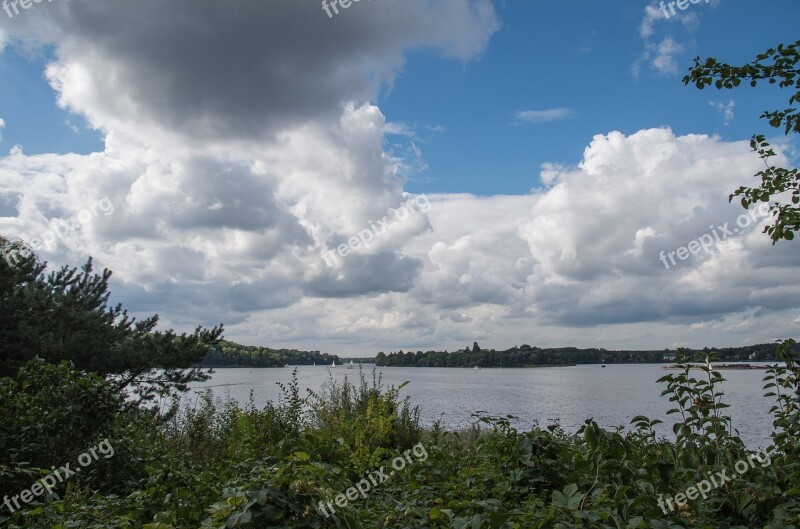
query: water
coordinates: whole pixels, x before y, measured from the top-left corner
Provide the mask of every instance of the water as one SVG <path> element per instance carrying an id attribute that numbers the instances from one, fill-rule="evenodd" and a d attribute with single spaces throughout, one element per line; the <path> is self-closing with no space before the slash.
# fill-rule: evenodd
<path id="1" fill-rule="evenodd" d="M 398 385 L 406 381 L 411 382 L 401 391 L 401 397 L 409 396 L 412 403 L 420 406 L 422 419 L 427 425 L 438 419 L 446 426 L 454 428 L 468 425 L 476 419 L 470 415 L 479 410 L 495 416 L 515 415 L 517 428 L 529 429 L 536 423 L 543 427 L 558 421 L 567 432 L 574 433 L 589 417 L 605 428 L 623 426 L 628 429 L 632 418 L 640 414 L 665 421 L 658 431 L 673 440 L 671 426 L 675 419 L 665 413 L 673 404 L 659 394 L 666 386 L 655 381 L 669 372 L 654 364 L 640 365 L 608 365 L 607 369 L 594 364 L 569 367 L 505 369 L 422 368 L 390 367 L 379 368 L 385 385 Z M 748 446 L 754 449 L 768 446 L 773 421 L 768 411 L 774 401 L 763 397 L 763 370 L 724 370 L 723 401 L 732 406 L 725 411 L 732 417 L 734 426 Z M 210 387 L 216 396 L 229 396 L 242 403 L 246 403 L 253 389 L 256 404 L 260 406 L 269 400 L 276 401 L 279 395 L 278 382 L 288 382 L 293 368 L 258 369 L 244 368 L 216 369 L 212 379 L 193 388 Z M 349 370 L 341 366 L 331 370 L 328 366 L 298 366 L 298 377 L 304 396 L 306 387 L 317 391 L 331 374 L 338 381 L 346 376 L 357 382 L 359 369 Z M 371 381 L 371 366 L 365 366 L 366 377 Z"/>

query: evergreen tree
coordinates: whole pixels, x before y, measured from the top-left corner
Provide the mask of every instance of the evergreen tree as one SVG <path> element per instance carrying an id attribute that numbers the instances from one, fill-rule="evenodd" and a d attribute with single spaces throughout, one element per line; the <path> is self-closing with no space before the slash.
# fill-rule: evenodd
<path id="1" fill-rule="evenodd" d="M 110 270 L 95 274 L 91 259 L 80 269 L 67 267 L 45 274 L 47 266 L 21 242 L 0 237 L 0 356 L 0 376 L 14 376 L 22 366 L 36 356 L 52 364 L 67 360 L 78 369 L 99 374 L 113 383 L 120 392 L 128 387 L 144 401 L 174 390 L 185 390 L 189 382 L 207 380 L 208 375 L 191 366 L 204 357 L 212 346 L 219 342 L 223 330 L 221 325 L 209 330 L 198 327 L 192 335 L 177 335 L 172 331 L 156 331 L 158 315 L 136 322 L 120 305 L 108 307 Z"/>

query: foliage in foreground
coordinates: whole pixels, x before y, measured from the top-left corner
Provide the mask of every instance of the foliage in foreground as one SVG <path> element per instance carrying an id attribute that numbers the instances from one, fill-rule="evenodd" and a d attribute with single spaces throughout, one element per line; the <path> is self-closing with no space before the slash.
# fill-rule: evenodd
<path id="1" fill-rule="evenodd" d="M 263 408 L 216 400 L 206 393 L 193 402 L 177 403 L 160 415 L 134 408 L 116 412 L 114 399 L 101 400 L 108 413 L 88 425 L 78 419 L 87 415 L 78 404 L 105 394 L 102 379 L 61 366 L 39 363 L 27 367 L 25 382 L 5 379 L 0 387 L 0 430 L 4 447 L 15 446 L 0 464 L 2 477 L 0 494 L 16 495 L 36 479 L 36 469 L 26 463 L 33 453 L 35 433 L 44 436 L 60 431 L 36 463 L 42 474 L 51 466 L 65 463 L 82 449 L 73 442 L 108 437 L 117 454 L 60 486 L 53 495 L 11 515 L 6 509 L 0 510 L 0 526 L 11 528 L 120 528 L 143 529 L 205 528 L 580 528 L 787 528 L 800 526 L 800 443 L 800 372 L 788 342 L 781 352 L 788 366 L 772 368 L 767 375 L 767 397 L 774 400 L 775 427 L 769 465 L 757 466 L 740 475 L 733 471 L 735 464 L 751 455 L 731 428 L 719 388 L 720 375 L 712 370 L 690 368 L 686 357 L 684 369 L 661 379 L 680 419 L 675 428 L 675 441 L 660 440 L 652 428 L 659 422 L 642 416 L 634 419 L 631 432 L 606 431 L 590 420 L 574 435 L 553 426 L 518 432 L 510 418 L 478 416 L 472 428 L 455 432 L 420 427 L 417 410 L 398 398 L 398 388 L 385 388 L 379 379 L 338 382 L 331 380 L 319 394 L 302 395 L 296 376 L 282 388 L 282 399 Z M 429 455 L 403 469 L 327 518 L 317 507 L 319 502 L 333 500 L 370 472 L 391 468 L 391 460 L 420 441 Z M 663 513 L 658 497 L 670 497 L 725 469 L 732 480 L 672 512 Z M 46 398 L 52 402 L 49 413 L 41 406 Z M 52 398 L 62 390 L 68 397 Z"/>

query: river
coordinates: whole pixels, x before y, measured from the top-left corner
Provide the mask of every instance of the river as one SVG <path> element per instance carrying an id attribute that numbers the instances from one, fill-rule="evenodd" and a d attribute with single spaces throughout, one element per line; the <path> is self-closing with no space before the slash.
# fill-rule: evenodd
<path id="1" fill-rule="evenodd" d="M 438 419 L 448 428 L 463 427 L 475 420 L 470 414 L 480 410 L 495 416 L 515 415 L 517 428 L 528 430 L 536 423 L 543 427 L 558 421 L 567 432 L 574 433 L 589 417 L 605 428 L 623 426 L 628 430 L 632 417 L 642 415 L 666 421 L 658 431 L 673 440 L 671 425 L 675 420 L 665 414 L 672 404 L 659 394 L 665 387 L 656 380 L 669 372 L 654 364 L 611 364 L 604 368 L 598 365 L 583 365 L 571 367 L 481 369 L 384 367 L 378 369 L 386 385 L 398 385 L 406 381 L 411 382 L 401 391 L 401 397 L 408 396 L 413 404 L 420 406 L 422 420 L 427 425 Z M 734 426 L 748 446 L 755 449 L 767 446 L 772 429 L 772 419 L 768 411 L 774 401 L 763 397 L 764 370 L 723 370 L 723 401 L 732 406 L 725 410 L 732 417 Z M 247 403 L 252 389 L 256 405 L 277 400 L 280 392 L 276 382 L 289 382 L 293 368 L 218 368 L 208 382 L 192 385 L 194 391 L 207 386 L 219 397 L 229 396 L 242 403 Z M 301 389 L 318 390 L 330 376 L 339 381 L 345 377 L 358 381 L 358 369 L 347 369 L 342 366 L 332 369 L 327 366 L 297 366 Z M 364 373 L 371 381 L 372 365 L 364 365 Z"/>

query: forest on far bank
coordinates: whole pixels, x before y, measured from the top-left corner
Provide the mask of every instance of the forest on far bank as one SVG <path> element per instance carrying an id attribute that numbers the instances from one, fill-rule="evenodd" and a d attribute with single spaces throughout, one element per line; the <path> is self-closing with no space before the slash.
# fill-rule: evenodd
<path id="1" fill-rule="evenodd" d="M 415 367 L 522 367 L 592 364 L 625 364 L 673 362 L 678 354 L 677 350 L 668 349 L 651 351 L 628 350 L 612 351 L 600 348 L 579 349 L 574 347 L 552 348 L 541 348 L 524 345 L 500 351 L 483 349 L 475 342 L 472 348 L 467 348 L 450 353 L 446 351 L 418 351 L 414 352 L 378 353 L 375 359 L 376 366 Z M 723 348 L 704 348 L 700 350 L 686 350 L 692 353 L 707 353 L 713 360 L 723 362 L 778 361 L 778 344 L 760 344 L 750 346 Z"/>
<path id="2" fill-rule="evenodd" d="M 374 363 L 380 367 L 516 367 L 559 366 L 589 364 L 620 364 L 665 363 L 674 361 L 679 351 L 673 349 L 655 350 L 608 350 L 600 348 L 590 348 L 582 349 L 573 347 L 551 348 L 541 348 L 525 344 L 504 350 L 482 349 L 476 342 L 472 347 L 452 352 L 440 351 L 393 352 L 388 354 L 380 351 L 375 358 L 346 358 L 318 351 L 306 351 L 294 349 L 275 349 L 267 347 L 243 345 L 223 339 L 219 344 L 212 347 L 196 367 L 276 367 L 312 365 L 330 365 L 335 361 L 339 366 L 351 360 L 357 363 Z M 686 350 L 692 353 L 704 353 L 719 362 L 761 362 L 778 361 L 778 344 L 759 344 L 750 346 L 723 348 L 709 348 Z"/>
<path id="3" fill-rule="evenodd" d="M 234 367 L 238 366 L 253 367 L 283 367 L 287 365 L 331 365 L 335 360 L 337 364 L 343 363 L 338 356 L 316 351 L 302 351 L 294 349 L 274 349 L 258 346 L 248 346 L 225 340 L 221 340 L 218 344 L 210 348 L 207 354 L 197 365 L 201 367 Z"/>

